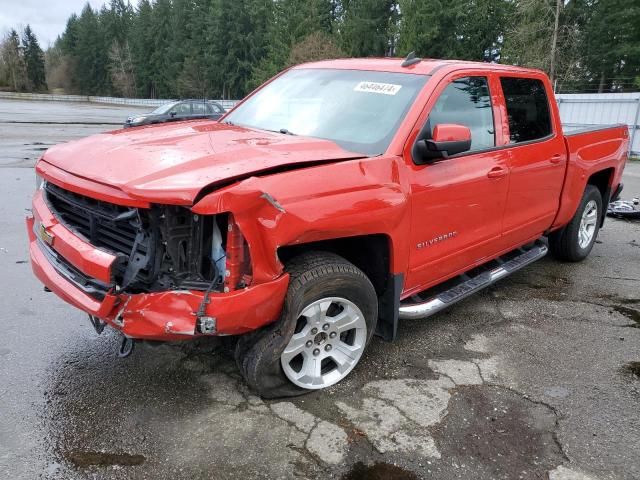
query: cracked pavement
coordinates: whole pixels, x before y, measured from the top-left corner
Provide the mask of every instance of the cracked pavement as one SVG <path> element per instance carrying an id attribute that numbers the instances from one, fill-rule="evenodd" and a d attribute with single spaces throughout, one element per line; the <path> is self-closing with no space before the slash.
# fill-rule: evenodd
<path id="1" fill-rule="evenodd" d="M 296 398 L 264 401 L 251 393 L 241 381 L 226 342 L 210 341 L 179 345 L 140 344 L 127 360 L 115 357 L 119 338 L 112 330 L 97 336 L 83 314 L 44 291 L 30 273 L 23 219 L 35 183 L 31 168 L 4 168 L 0 177 L 0 259 L 3 270 L 0 286 L 5 293 L 0 351 L 0 478 L 89 479 L 220 479 L 431 478 L 599 480 L 640 478 L 637 448 L 640 443 L 640 380 L 627 365 L 640 360 L 640 224 L 609 219 L 590 258 L 581 264 L 560 264 L 548 257 L 430 319 L 401 322 L 398 341 L 392 344 L 373 339 L 356 370 L 344 381 L 328 389 Z M 629 168 L 624 198 L 640 194 L 640 163 Z"/>

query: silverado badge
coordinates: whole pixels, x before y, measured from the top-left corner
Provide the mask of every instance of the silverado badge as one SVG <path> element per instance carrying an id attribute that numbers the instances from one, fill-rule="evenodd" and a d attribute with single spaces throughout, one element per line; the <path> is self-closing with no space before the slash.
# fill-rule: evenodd
<path id="1" fill-rule="evenodd" d="M 453 231 L 440 235 L 429 240 L 424 241 L 417 243 L 417 248 L 420 249 L 431 246 L 437 243 L 456 237 L 458 233 L 457 231 Z"/>

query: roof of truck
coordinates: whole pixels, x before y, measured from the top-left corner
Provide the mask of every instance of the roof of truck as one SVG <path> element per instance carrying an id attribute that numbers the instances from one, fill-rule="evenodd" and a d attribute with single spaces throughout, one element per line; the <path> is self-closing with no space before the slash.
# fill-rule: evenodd
<path id="1" fill-rule="evenodd" d="M 405 58 L 398 58 L 390 57 L 378 58 L 371 57 L 367 58 L 356 58 L 327 60 L 302 64 L 293 68 L 315 68 L 381 71 L 427 75 L 431 75 L 436 71 L 446 67 L 451 70 L 462 68 L 474 67 L 497 71 L 540 72 L 539 70 L 522 67 L 482 62 L 474 62 L 459 60 L 423 59 L 419 62 L 406 67 L 401 66 Z"/>

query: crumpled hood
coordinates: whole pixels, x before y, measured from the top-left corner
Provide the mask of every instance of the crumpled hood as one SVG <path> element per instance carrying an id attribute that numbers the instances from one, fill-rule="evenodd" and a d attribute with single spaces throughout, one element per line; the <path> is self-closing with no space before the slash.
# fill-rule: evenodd
<path id="1" fill-rule="evenodd" d="M 359 158 L 363 155 L 347 151 L 330 141 L 250 129 L 209 121 L 191 121 L 164 125 L 120 130 L 94 135 L 80 140 L 54 146 L 45 153 L 43 160 L 73 175 L 120 189 L 131 197 L 158 203 L 191 204 L 201 189 L 212 184 L 228 181 L 278 167 L 315 162 Z"/>

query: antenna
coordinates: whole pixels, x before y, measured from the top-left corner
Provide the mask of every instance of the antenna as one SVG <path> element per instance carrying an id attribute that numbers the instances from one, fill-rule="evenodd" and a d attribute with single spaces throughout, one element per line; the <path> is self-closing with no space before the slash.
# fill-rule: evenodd
<path id="1" fill-rule="evenodd" d="M 415 64 L 419 63 L 422 59 L 418 57 L 416 57 L 415 52 L 416 51 L 411 51 L 404 60 L 401 65 L 401 67 L 408 67 Z"/>

